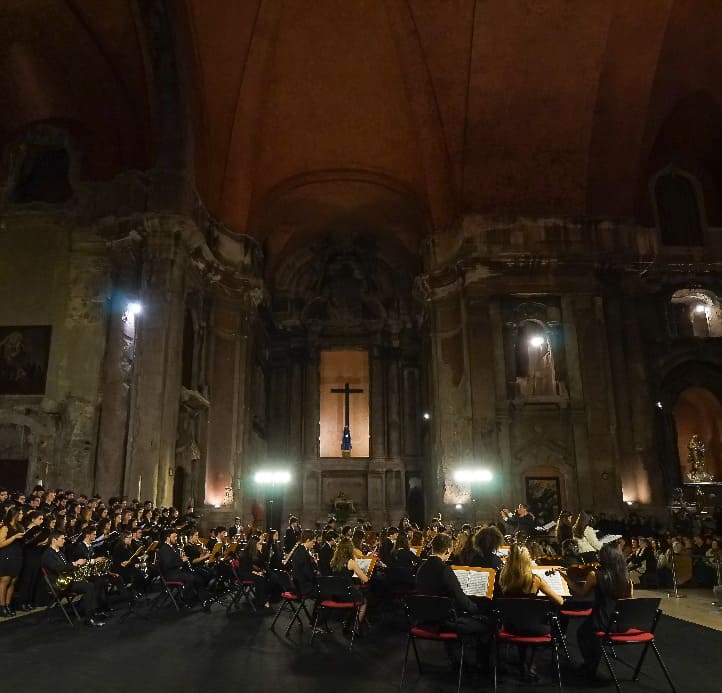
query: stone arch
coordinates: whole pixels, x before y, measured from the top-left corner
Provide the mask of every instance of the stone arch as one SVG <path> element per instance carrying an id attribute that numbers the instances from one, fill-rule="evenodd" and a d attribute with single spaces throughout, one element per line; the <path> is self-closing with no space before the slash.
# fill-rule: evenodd
<path id="1" fill-rule="evenodd" d="M 722 336 L 722 308 L 717 294 L 712 289 L 698 287 L 679 288 L 672 293 L 668 305 L 670 332 L 673 337 L 696 337 L 701 338 Z"/>
<path id="2" fill-rule="evenodd" d="M 53 460 L 53 451 L 55 436 L 55 427 L 41 421 L 39 417 L 29 414 L 6 409 L 0 411 L 0 429 L 4 429 L 8 433 L 15 451 L 12 455 L 23 459 L 28 458 L 28 464 L 25 485 L 27 490 L 39 480 L 47 484 L 50 475 L 50 482 L 54 481 L 50 470 Z M 13 430 L 17 437 L 13 442 Z"/>
<path id="3" fill-rule="evenodd" d="M 722 405 L 716 395 L 706 388 L 694 385 L 681 391 L 672 409 L 675 425 L 681 479 L 686 480 L 691 468 L 688 462 L 688 444 L 692 435 L 698 435 L 705 447 L 705 470 L 719 480 L 722 470 Z"/>
<path id="4" fill-rule="evenodd" d="M 699 246 L 704 245 L 706 230 L 703 198 L 703 194 L 699 181 L 688 172 L 672 166 L 668 166 L 657 173 L 650 182 L 656 222 L 661 246 Z"/>
<path id="5" fill-rule="evenodd" d="M 678 364 L 661 377 L 659 401 L 657 407 L 658 414 L 656 422 L 656 439 L 660 441 L 659 459 L 663 482 L 668 499 L 672 497 L 674 488 L 684 482 L 680 460 L 680 446 L 685 447 L 687 442 L 678 440 L 678 433 L 674 410 L 683 393 L 691 388 L 697 388 L 705 391 L 718 402 L 722 402 L 722 369 L 716 364 L 704 361 L 690 360 Z"/>

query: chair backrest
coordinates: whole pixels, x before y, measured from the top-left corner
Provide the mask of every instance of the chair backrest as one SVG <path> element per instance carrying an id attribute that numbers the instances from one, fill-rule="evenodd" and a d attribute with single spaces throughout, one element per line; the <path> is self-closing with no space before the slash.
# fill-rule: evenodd
<path id="1" fill-rule="evenodd" d="M 286 570 L 275 569 L 270 571 L 270 576 L 271 581 L 278 585 L 282 592 L 288 592 L 295 593 L 297 589 L 290 575 Z"/>
<path id="2" fill-rule="evenodd" d="M 319 598 L 323 600 L 346 601 L 351 600 L 351 590 L 353 586 L 351 578 L 344 576 L 320 576 L 318 579 Z"/>
<path id="3" fill-rule="evenodd" d="M 550 614 L 554 608 L 553 604 L 546 598 L 528 597 L 507 597 L 505 598 L 494 598 L 493 603 L 494 609 L 497 613 L 499 622 L 510 632 L 527 632 L 547 626 L 550 621 Z"/>
<path id="4" fill-rule="evenodd" d="M 439 625 L 453 621 L 455 619 L 455 615 L 452 602 L 450 598 L 442 596 L 424 595 L 408 595 L 404 601 L 409 620 L 412 625 L 422 624 L 427 625 Z"/>
<path id="5" fill-rule="evenodd" d="M 660 598 L 630 598 L 617 600 L 614 612 L 610 620 L 607 631 L 622 631 L 632 628 L 653 633 L 661 612 L 659 608 Z"/>

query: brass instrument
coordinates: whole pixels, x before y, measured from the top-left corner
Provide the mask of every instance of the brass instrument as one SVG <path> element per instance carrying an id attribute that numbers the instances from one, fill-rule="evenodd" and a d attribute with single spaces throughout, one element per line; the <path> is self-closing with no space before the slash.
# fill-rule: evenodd
<path id="1" fill-rule="evenodd" d="M 55 588 L 61 591 L 67 589 L 74 582 L 86 581 L 109 574 L 111 571 L 111 561 L 107 560 L 101 561 L 87 561 L 83 564 L 79 566 L 74 566 L 72 574 L 69 572 L 58 575 L 55 581 Z"/>
<path id="2" fill-rule="evenodd" d="M 120 565 L 123 568 L 125 568 L 132 563 L 134 559 L 140 555 L 144 550 L 144 546 L 141 544 L 135 552 L 130 556 L 128 560 L 121 562 Z"/>
<path id="3" fill-rule="evenodd" d="M 287 566 L 296 550 L 301 543 L 299 540 L 294 546 L 289 553 L 284 559 L 283 564 L 284 567 Z"/>
<path id="4" fill-rule="evenodd" d="M 210 557 L 208 559 L 208 564 L 215 563 L 218 559 L 218 555 L 223 547 L 222 542 L 217 542 L 212 548 Z"/>

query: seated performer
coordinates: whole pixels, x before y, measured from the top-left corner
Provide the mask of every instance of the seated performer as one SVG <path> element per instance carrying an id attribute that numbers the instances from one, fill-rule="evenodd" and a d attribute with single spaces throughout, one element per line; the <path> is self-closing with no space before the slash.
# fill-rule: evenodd
<path id="1" fill-rule="evenodd" d="M 443 630 L 453 631 L 462 635 L 475 636 L 477 643 L 477 659 L 480 666 L 485 666 L 488 659 L 483 647 L 489 630 L 487 625 L 474 615 L 479 613 L 477 605 L 464 593 L 454 572 L 447 562 L 451 556 L 453 540 L 448 534 L 439 533 L 431 540 L 431 554 L 419 567 L 416 574 L 416 588 L 419 593 L 424 594 L 449 597 L 456 615 L 455 619 L 442 625 Z M 447 641 L 447 653 L 451 659 L 455 660 L 454 645 Z"/>
<path id="2" fill-rule="evenodd" d="M 71 562 L 65 556 L 63 552 L 65 541 L 65 533 L 52 529 L 50 536 L 50 545 L 45 551 L 41 559 L 41 565 L 46 572 L 51 583 L 56 584 L 59 577 L 73 574 L 75 568 L 87 564 L 87 559 L 81 558 Z M 69 590 L 83 595 L 82 605 L 87 626 L 101 627 L 105 625 L 104 619 L 107 615 L 98 611 L 98 589 L 95 583 L 85 580 L 74 580 L 70 583 Z"/>
<path id="3" fill-rule="evenodd" d="M 395 527 L 392 526 L 387 529 L 386 536 L 381 543 L 379 550 L 379 559 L 382 563 L 384 565 L 388 566 L 391 560 L 391 553 L 394 548 L 396 540 L 399 534 L 399 530 Z"/>
<path id="4" fill-rule="evenodd" d="M 349 579 L 356 578 L 363 584 L 367 583 L 369 579 L 365 572 L 360 568 L 355 559 L 353 542 L 349 539 L 343 538 L 338 542 L 333 558 L 332 556 L 331 565 L 332 575 L 348 577 Z M 354 601 L 361 604 L 358 615 L 359 624 L 363 622 L 366 614 L 366 601 L 359 588 L 353 587 L 351 591 L 351 595 Z"/>
<path id="5" fill-rule="evenodd" d="M 262 553 L 263 545 L 263 541 L 260 535 L 254 535 L 249 540 L 246 546 L 238 559 L 239 563 L 238 573 L 241 580 L 249 580 L 254 583 L 255 605 L 257 609 L 270 609 L 269 596 L 269 583 Z"/>
<path id="6" fill-rule="evenodd" d="M 305 596 L 312 595 L 316 590 L 316 569 L 314 561 L 311 556 L 310 552 L 315 542 L 315 535 L 313 530 L 305 529 L 301 532 L 300 542 L 293 553 L 291 560 L 293 579 L 299 594 Z"/>
<path id="7" fill-rule="evenodd" d="M 289 554 L 300 539 L 301 532 L 298 518 L 290 514 L 289 519 L 289 525 L 285 533 L 283 547 L 285 553 Z"/>
<path id="8" fill-rule="evenodd" d="M 589 680 L 595 680 L 597 669 L 601 656 L 599 641 L 595 633 L 606 629 L 616 606 L 616 599 L 629 598 L 633 596 L 633 588 L 627 568 L 624 556 L 618 547 L 611 544 L 605 544 L 599 552 L 600 567 L 587 573 L 585 582 L 581 585 L 569 580 L 569 586 L 573 594 L 580 596 L 593 594 L 594 598 L 592 613 L 580 626 L 577 633 L 579 648 L 583 658 L 582 672 Z"/>
<path id="9" fill-rule="evenodd" d="M 158 551 L 158 562 L 163 577 L 167 580 L 182 582 L 184 598 L 188 603 L 195 598 L 201 601 L 204 610 L 210 610 L 211 601 L 205 592 L 202 577 L 188 570 L 189 562 L 187 557 L 177 544 L 177 532 L 172 528 L 165 532 L 165 538 Z"/>
<path id="10" fill-rule="evenodd" d="M 131 561 L 136 551 L 133 547 L 133 534 L 127 530 L 120 533 L 120 539 L 115 543 L 112 553 L 112 558 L 113 570 L 120 578 L 124 585 L 130 585 L 134 593 L 138 595 L 144 590 L 145 582 L 145 577 L 140 568 L 140 561 L 138 555 Z"/>
<path id="11" fill-rule="evenodd" d="M 558 605 L 563 604 L 563 598 L 554 591 L 545 580 L 532 572 L 532 564 L 529 550 L 523 544 L 513 543 L 510 548 L 504 567 L 499 578 L 499 584 L 503 597 L 534 597 L 540 591 L 554 603 Z M 538 678 L 533 662 L 535 649 L 519 645 L 520 661 L 523 679 L 534 681 Z M 549 625 L 532 628 L 520 628 L 517 624 L 504 621 L 504 629 L 517 635 L 534 637 L 548 634 L 551 630 Z M 527 649 L 532 649 L 528 661 L 526 655 Z"/>
<path id="12" fill-rule="evenodd" d="M 578 552 L 585 562 L 589 562 L 596 559 L 596 552 L 600 551 L 602 547 L 602 542 L 598 539 L 595 531 L 590 524 L 590 516 L 586 513 L 582 511 L 578 515 L 573 528 L 574 539 L 576 540 Z"/>
<path id="13" fill-rule="evenodd" d="M 414 553 L 410 550 L 409 541 L 407 533 L 403 532 L 398 534 L 394 547 L 390 555 L 390 563 L 388 564 L 390 568 L 406 568 L 414 571 L 418 568 L 420 561 Z"/>
<path id="14" fill-rule="evenodd" d="M 320 575 L 327 576 L 331 574 L 331 560 L 335 551 L 336 541 L 338 534 L 333 530 L 326 530 L 323 534 L 324 541 L 317 553 L 318 557 L 318 562 Z"/>

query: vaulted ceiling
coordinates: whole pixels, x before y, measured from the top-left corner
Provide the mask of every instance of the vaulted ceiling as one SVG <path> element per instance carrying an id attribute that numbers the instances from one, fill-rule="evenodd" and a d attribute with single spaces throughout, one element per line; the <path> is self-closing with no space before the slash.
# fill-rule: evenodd
<path id="1" fill-rule="evenodd" d="M 709 219 L 718 224 L 722 167 L 722 10 L 712 0 L 525 0 L 183 0 L 167 2 L 176 49 L 182 100 L 188 106 L 191 160 L 199 193 L 208 209 L 234 232 L 253 234 L 275 252 L 323 229 L 374 228 L 412 249 L 430 229 L 443 229 L 460 213 L 472 211 L 495 214 L 624 217 L 651 223 L 646 183 L 653 172 L 672 162 L 689 169 L 702 181 Z M 152 67 L 152 27 L 134 0 L 5 0 L 0 7 L 0 136 L 5 144 L 34 122 L 64 123 L 79 139 L 88 177 L 107 178 L 125 169 L 151 167 L 158 157 L 164 89 Z"/>

